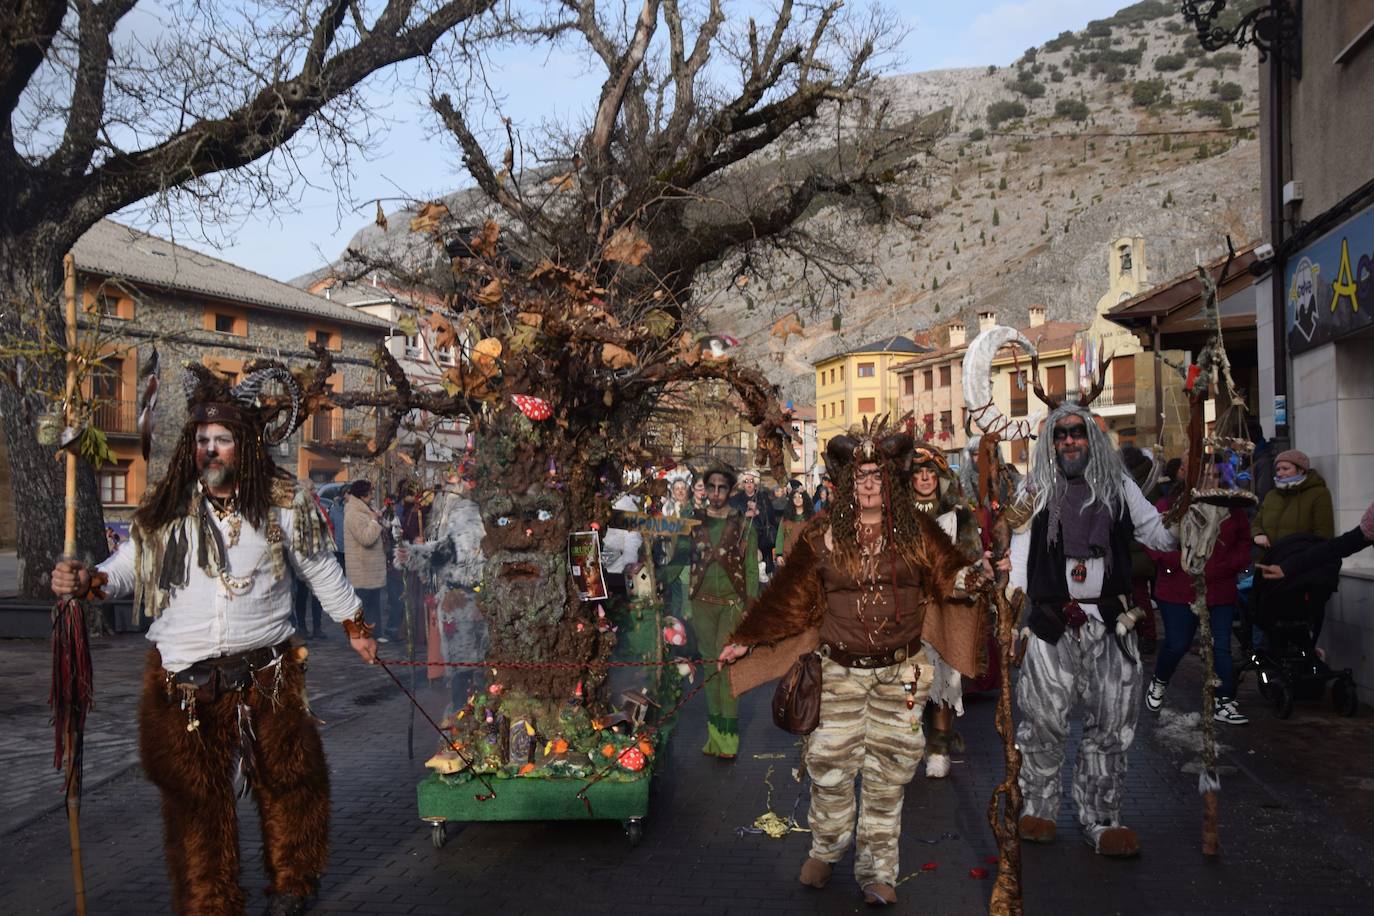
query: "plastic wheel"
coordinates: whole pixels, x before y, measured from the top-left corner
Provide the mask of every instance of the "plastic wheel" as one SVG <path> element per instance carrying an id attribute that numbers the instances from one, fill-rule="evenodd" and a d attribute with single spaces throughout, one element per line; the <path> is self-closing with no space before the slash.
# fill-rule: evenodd
<path id="1" fill-rule="evenodd" d="M 442 849 L 446 842 L 446 824 L 443 822 L 435 822 L 431 824 L 431 841 L 435 849 Z"/>
<path id="2" fill-rule="evenodd" d="M 1293 711 L 1294 695 L 1293 689 L 1285 683 L 1275 683 L 1272 687 L 1272 694 L 1271 701 L 1275 715 L 1280 719 L 1286 719 L 1290 717 Z"/>
<path id="3" fill-rule="evenodd" d="M 632 818 L 624 822 L 623 828 L 628 841 L 631 846 L 637 846 L 642 839 L 643 834 L 642 821 L 638 818 Z"/>
<path id="4" fill-rule="evenodd" d="M 1351 717 L 1357 714 L 1359 704 L 1358 693 L 1352 678 L 1342 677 L 1333 681 L 1331 697 L 1333 706 L 1337 712 L 1346 717 Z"/>

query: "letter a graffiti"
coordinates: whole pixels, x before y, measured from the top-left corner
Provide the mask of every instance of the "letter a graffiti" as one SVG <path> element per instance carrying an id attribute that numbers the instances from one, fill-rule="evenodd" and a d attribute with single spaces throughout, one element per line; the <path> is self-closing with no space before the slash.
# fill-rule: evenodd
<path id="1" fill-rule="evenodd" d="M 1342 238 L 1341 253 L 1338 274 L 1332 285 L 1333 293 L 1330 310 L 1335 311 L 1339 300 L 1343 297 L 1348 297 L 1355 312 L 1359 310 L 1357 294 L 1357 287 L 1350 264 L 1348 238 Z"/>

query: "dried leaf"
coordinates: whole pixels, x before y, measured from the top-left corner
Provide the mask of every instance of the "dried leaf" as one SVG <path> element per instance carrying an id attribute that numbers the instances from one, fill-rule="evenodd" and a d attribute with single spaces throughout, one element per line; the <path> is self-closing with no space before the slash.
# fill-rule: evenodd
<path id="1" fill-rule="evenodd" d="M 406 314 L 397 320 L 397 328 L 407 337 L 415 337 L 418 333 L 418 322 L 414 315 Z"/>
<path id="2" fill-rule="evenodd" d="M 531 348 L 538 339 L 538 330 L 533 326 L 526 324 L 519 324 L 508 337 L 507 342 L 509 349 L 515 353 L 523 352 Z"/>
<path id="3" fill-rule="evenodd" d="M 388 221 L 382 207 L 381 201 L 379 199 L 376 204 L 376 213 L 374 221 L 377 226 L 381 228 L 385 232 L 388 228 Z"/>
<path id="4" fill-rule="evenodd" d="M 469 241 L 469 246 L 474 253 L 486 258 L 494 258 L 497 252 L 497 245 L 500 233 L 500 226 L 493 220 L 487 220 L 480 232 Z"/>
<path id="5" fill-rule="evenodd" d="M 654 308 L 646 313 L 643 320 L 644 325 L 649 334 L 655 337 L 662 338 L 672 333 L 675 323 L 671 315 L 662 309 Z"/>
<path id="6" fill-rule="evenodd" d="M 791 335 L 804 336 L 804 328 L 798 317 L 794 313 L 780 319 L 774 323 L 770 332 L 770 336 L 781 340 L 785 345 Z"/>
<path id="7" fill-rule="evenodd" d="M 633 266 L 639 266 L 653 249 L 636 226 L 628 225 L 618 229 L 608 241 L 603 254 L 604 260 L 620 262 Z"/>
<path id="8" fill-rule="evenodd" d="M 424 205 L 410 223 L 410 229 L 413 233 L 428 235 L 434 233 L 449 216 L 450 212 L 446 205 L 437 201 L 433 201 Z"/>
<path id="9" fill-rule="evenodd" d="M 484 286 L 478 293 L 476 297 L 478 303 L 488 307 L 494 307 L 500 304 L 502 300 L 504 287 L 501 280 L 496 279 Z"/>
<path id="10" fill-rule="evenodd" d="M 602 348 L 601 361 L 608 368 L 617 369 L 633 367 L 638 365 L 638 360 L 635 355 L 622 347 L 611 343 L 604 343 Z"/>
<path id="11" fill-rule="evenodd" d="M 518 312 L 517 319 L 520 323 L 534 328 L 538 328 L 542 327 L 543 315 L 536 312 Z"/>
<path id="12" fill-rule="evenodd" d="M 570 190 L 574 185 L 574 172 L 569 172 L 564 174 L 552 177 L 545 182 L 549 185 L 552 186 L 555 192 Z"/>
<path id="13" fill-rule="evenodd" d="M 429 319 L 429 326 L 434 336 L 434 346 L 440 350 L 452 348 L 457 342 L 457 333 L 451 322 L 444 316 L 436 312 L 432 312 Z"/>
<path id="14" fill-rule="evenodd" d="M 445 370 L 440 380 L 442 385 L 449 396 L 456 394 L 462 387 L 463 378 L 457 367 L 450 367 Z"/>

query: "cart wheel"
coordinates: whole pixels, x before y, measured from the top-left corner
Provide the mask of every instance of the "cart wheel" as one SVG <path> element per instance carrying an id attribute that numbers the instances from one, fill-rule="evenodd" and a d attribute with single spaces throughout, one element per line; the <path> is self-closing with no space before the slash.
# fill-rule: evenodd
<path id="1" fill-rule="evenodd" d="M 638 845 L 643 836 L 642 819 L 637 817 L 626 820 L 623 824 L 623 828 L 630 845 L 633 847 Z"/>
<path id="2" fill-rule="evenodd" d="M 431 841 L 435 849 L 442 849 L 446 842 L 446 824 L 441 821 L 431 823 Z"/>
<path id="3" fill-rule="evenodd" d="M 1359 703 L 1357 691 L 1352 679 L 1344 676 L 1334 681 L 1332 685 L 1332 700 L 1333 706 L 1342 716 L 1351 717 L 1357 713 Z"/>
<path id="4" fill-rule="evenodd" d="M 1276 682 L 1271 687 L 1271 701 L 1275 716 L 1280 719 L 1286 719 L 1291 716 L 1293 708 L 1294 692 L 1291 686 L 1282 682 Z"/>

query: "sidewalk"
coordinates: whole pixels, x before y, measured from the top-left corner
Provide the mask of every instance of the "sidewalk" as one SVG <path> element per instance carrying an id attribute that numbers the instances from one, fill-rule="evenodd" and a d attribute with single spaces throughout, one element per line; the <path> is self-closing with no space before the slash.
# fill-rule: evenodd
<path id="1" fill-rule="evenodd" d="M 417 721 L 415 760 L 406 760 L 407 702 L 380 671 L 362 669 L 337 641 L 312 649 L 311 690 L 320 700 L 333 789 L 332 859 L 314 914 L 615 914 L 653 910 L 664 914 L 863 913 L 846 858 L 827 891 L 810 891 L 795 882 L 809 843 L 803 833 L 777 840 L 735 833 L 765 811 L 770 767 L 774 809 L 785 816 L 799 794 L 788 774 L 796 760 L 796 740 L 771 726 L 766 690 L 745 698 L 741 758 L 732 765 L 701 756 L 705 714 L 700 696 L 691 703 L 658 776 L 642 843 L 631 848 L 614 822 L 502 823 L 451 827 L 447 846 L 436 850 L 416 813 L 414 788 L 434 740 Z M 1026 914 L 1335 914 L 1367 912 L 1374 879 L 1374 712 L 1342 720 L 1325 706 L 1303 703 L 1286 723 L 1272 718 L 1248 681 L 1239 698 L 1253 724 L 1219 731 L 1225 744 L 1221 820 L 1223 855 L 1211 862 L 1199 853 L 1201 812 L 1196 776 L 1180 770 L 1189 761 L 1146 711 L 1134 744 L 1123 818 L 1141 834 L 1145 853 L 1133 861 L 1097 858 L 1077 837 L 1070 801 L 1060 815 L 1058 843 L 1023 849 Z M 900 912 L 965 915 L 984 912 L 992 880 L 969 877 L 996 850 L 984 817 L 991 788 L 1002 776 L 991 697 L 970 697 L 959 727 L 970 747 L 947 781 L 914 780 L 905 803 Z M 165 913 L 168 895 L 161 850 L 157 792 L 133 769 L 96 786 L 97 763 L 92 755 L 82 815 L 87 887 L 92 913 Z M 4 836 L 7 847 L 26 851 L 0 859 L 0 892 L 7 913 L 70 913 L 70 878 L 65 817 L 54 811 Z M 8 756 L 10 778 L 49 767 L 44 646 L 0 644 L 0 662 L 10 677 L 0 703 L 5 728 L 37 736 L 29 757 Z M 132 689 L 123 679 L 140 665 L 143 641 L 125 637 L 96 652 L 102 733 L 117 737 L 132 732 Z M 261 908 L 261 850 L 255 809 L 246 801 L 240 806 L 245 886 L 253 894 L 250 913 Z M 1174 679 L 1165 709 L 1187 712 L 1197 708 L 1198 663 L 1190 656 Z M 52 802 L 61 802 L 58 782 L 51 776 Z"/>

